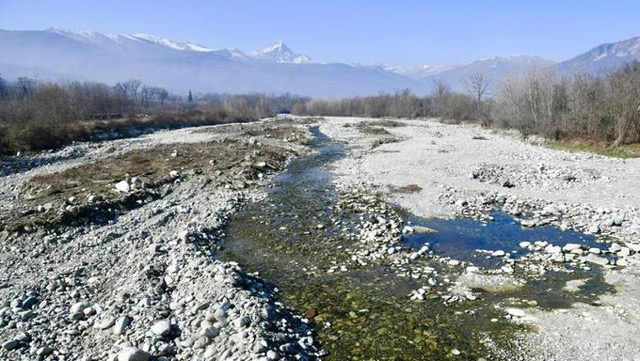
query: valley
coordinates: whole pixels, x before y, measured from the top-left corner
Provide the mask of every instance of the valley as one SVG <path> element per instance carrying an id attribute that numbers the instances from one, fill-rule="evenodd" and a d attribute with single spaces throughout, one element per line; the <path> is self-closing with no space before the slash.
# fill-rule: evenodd
<path id="1" fill-rule="evenodd" d="M 548 149 L 546 140 L 531 136 L 525 139 L 516 131 L 486 129 L 474 124 L 450 125 L 427 119 L 316 118 L 281 115 L 258 122 L 162 131 L 136 138 L 73 145 L 38 158 L 38 165 L 23 160 L 32 156 L 6 157 L 2 166 L 17 168 L 2 175 L 0 221 L 1 235 L 0 323 L 3 359 L 166 360 L 194 359 L 461 360 L 634 359 L 638 344 L 631 331 L 639 328 L 637 288 L 640 263 L 640 212 L 633 188 L 640 169 L 638 158 L 622 159 Z M 503 234 L 491 243 L 480 231 Z"/>

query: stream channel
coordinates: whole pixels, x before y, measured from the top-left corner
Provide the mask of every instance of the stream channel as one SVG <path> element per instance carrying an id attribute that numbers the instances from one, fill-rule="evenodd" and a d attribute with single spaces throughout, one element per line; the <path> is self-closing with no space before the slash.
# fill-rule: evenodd
<path id="1" fill-rule="evenodd" d="M 547 308 L 568 307 L 575 301 L 593 303 L 602 292 L 612 292 L 612 288 L 604 282 L 597 266 L 589 270 L 577 269 L 567 272 L 547 272 L 544 277 L 528 280 L 524 287 L 507 292 L 493 293 L 476 290 L 480 295 L 477 300 L 445 304 L 441 296 L 463 270 L 453 270 L 436 258 L 447 257 L 474 262 L 482 262 L 477 256 L 476 248 L 513 250 L 521 240 L 544 239 L 559 246 L 568 242 L 591 244 L 594 240 L 574 232 L 564 232 L 551 228 L 539 230 L 540 235 L 523 230 L 507 215 L 497 213 L 494 225 L 472 220 L 427 220 L 412 216 L 405 220 L 439 229 L 439 234 L 406 237 L 402 244 L 409 252 L 427 242 L 433 245 L 434 256 L 420 261 L 438 270 L 434 292 L 422 301 L 411 301 L 410 292 L 424 286 L 427 280 L 400 276 L 388 263 L 382 262 L 362 267 L 349 267 L 340 272 L 326 272 L 331 265 L 348 264 L 349 255 L 343 251 L 355 242 L 347 236 L 351 224 L 357 224 L 361 215 L 351 213 L 334 206 L 340 191 L 333 185 L 329 165 L 345 155 L 345 146 L 330 139 L 314 127 L 311 146 L 315 154 L 293 160 L 284 172 L 273 181 L 264 200 L 249 204 L 229 220 L 222 242 L 221 258 L 238 262 L 243 268 L 278 287 L 281 301 L 309 320 L 317 331 L 316 337 L 321 347 L 329 351 L 326 360 L 407 360 L 494 359 L 485 341 L 490 338 L 494 347 L 507 347 L 515 332 L 526 331 L 527 327 L 511 322 L 496 304 L 507 305 L 514 300 L 535 300 L 539 307 Z M 590 279 L 579 292 L 571 293 L 561 291 L 568 279 Z M 331 219 L 340 219 L 337 225 Z"/>

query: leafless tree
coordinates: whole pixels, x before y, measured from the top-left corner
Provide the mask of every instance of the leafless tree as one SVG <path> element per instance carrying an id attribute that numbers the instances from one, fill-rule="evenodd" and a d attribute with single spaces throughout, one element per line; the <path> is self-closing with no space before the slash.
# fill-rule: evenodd
<path id="1" fill-rule="evenodd" d="M 467 91 L 475 100 L 476 114 L 479 119 L 484 119 L 488 115 L 485 111 L 485 104 L 487 99 L 490 95 L 490 88 L 491 82 L 485 74 L 485 73 L 478 69 L 476 69 L 469 73 L 464 81 L 464 85 Z"/>

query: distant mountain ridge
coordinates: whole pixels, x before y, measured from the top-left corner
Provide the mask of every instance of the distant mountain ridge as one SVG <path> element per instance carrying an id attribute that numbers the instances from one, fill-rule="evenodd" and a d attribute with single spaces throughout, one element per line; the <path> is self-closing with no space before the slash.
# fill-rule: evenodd
<path id="1" fill-rule="evenodd" d="M 572 71 L 579 71 L 594 74 L 600 74 L 605 71 L 611 70 L 635 60 L 640 60 L 640 36 L 617 42 L 601 44 L 580 55 L 558 64 L 558 71 L 562 73 L 568 73 Z"/>
<path id="2" fill-rule="evenodd" d="M 18 31 L 0 30 L 0 75 L 8 79 L 24 76 L 53 81 L 72 80 L 113 83 L 133 78 L 138 79 L 149 85 L 165 87 L 172 91 L 185 93 L 190 90 L 197 92 L 240 93 L 260 92 L 269 93 L 291 93 L 326 98 L 335 98 L 400 91 L 408 88 L 418 94 L 427 94 L 437 81 L 447 83 L 454 90 L 464 90 L 464 80 L 473 72 L 483 72 L 494 85 L 509 74 L 521 73 L 531 68 L 552 68 L 565 73 L 576 69 L 596 73 L 640 58 L 640 37 L 598 46 L 581 55 L 560 63 L 533 56 L 518 55 L 500 56 L 460 65 L 444 66 L 423 65 L 414 67 L 370 66 L 314 62 L 309 56 L 295 52 L 282 41 L 248 54 L 236 49 L 215 49 L 191 42 L 181 42 L 145 34 L 113 35 L 96 32 L 51 28 L 39 31 Z"/>

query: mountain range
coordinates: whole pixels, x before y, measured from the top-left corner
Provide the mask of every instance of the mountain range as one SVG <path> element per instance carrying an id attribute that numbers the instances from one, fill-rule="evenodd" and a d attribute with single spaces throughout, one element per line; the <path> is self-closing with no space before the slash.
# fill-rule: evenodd
<path id="1" fill-rule="evenodd" d="M 464 81 L 471 72 L 482 71 L 494 84 L 510 73 L 519 74 L 531 68 L 553 68 L 564 74 L 577 70 L 596 74 L 640 58 L 640 37 L 596 47 L 569 60 L 559 63 L 537 57 L 521 55 L 500 56 L 452 66 L 421 66 L 404 68 L 387 66 L 368 66 L 349 64 L 316 62 L 308 56 L 294 52 L 282 40 L 266 48 L 247 54 L 237 49 L 215 49 L 189 42 L 179 42 L 144 34 L 118 35 L 52 28 L 45 30 L 23 31 L 0 30 L 0 75 L 9 80 L 22 76 L 51 81 L 97 81 L 111 84 L 133 78 L 138 79 L 148 85 L 164 87 L 173 92 L 249 93 L 260 92 L 276 94 L 285 92 L 324 98 L 333 98 L 393 92 L 409 88 L 417 94 L 424 94 L 430 91 L 436 82 L 447 83 L 453 90 L 464 90 Z"/>

